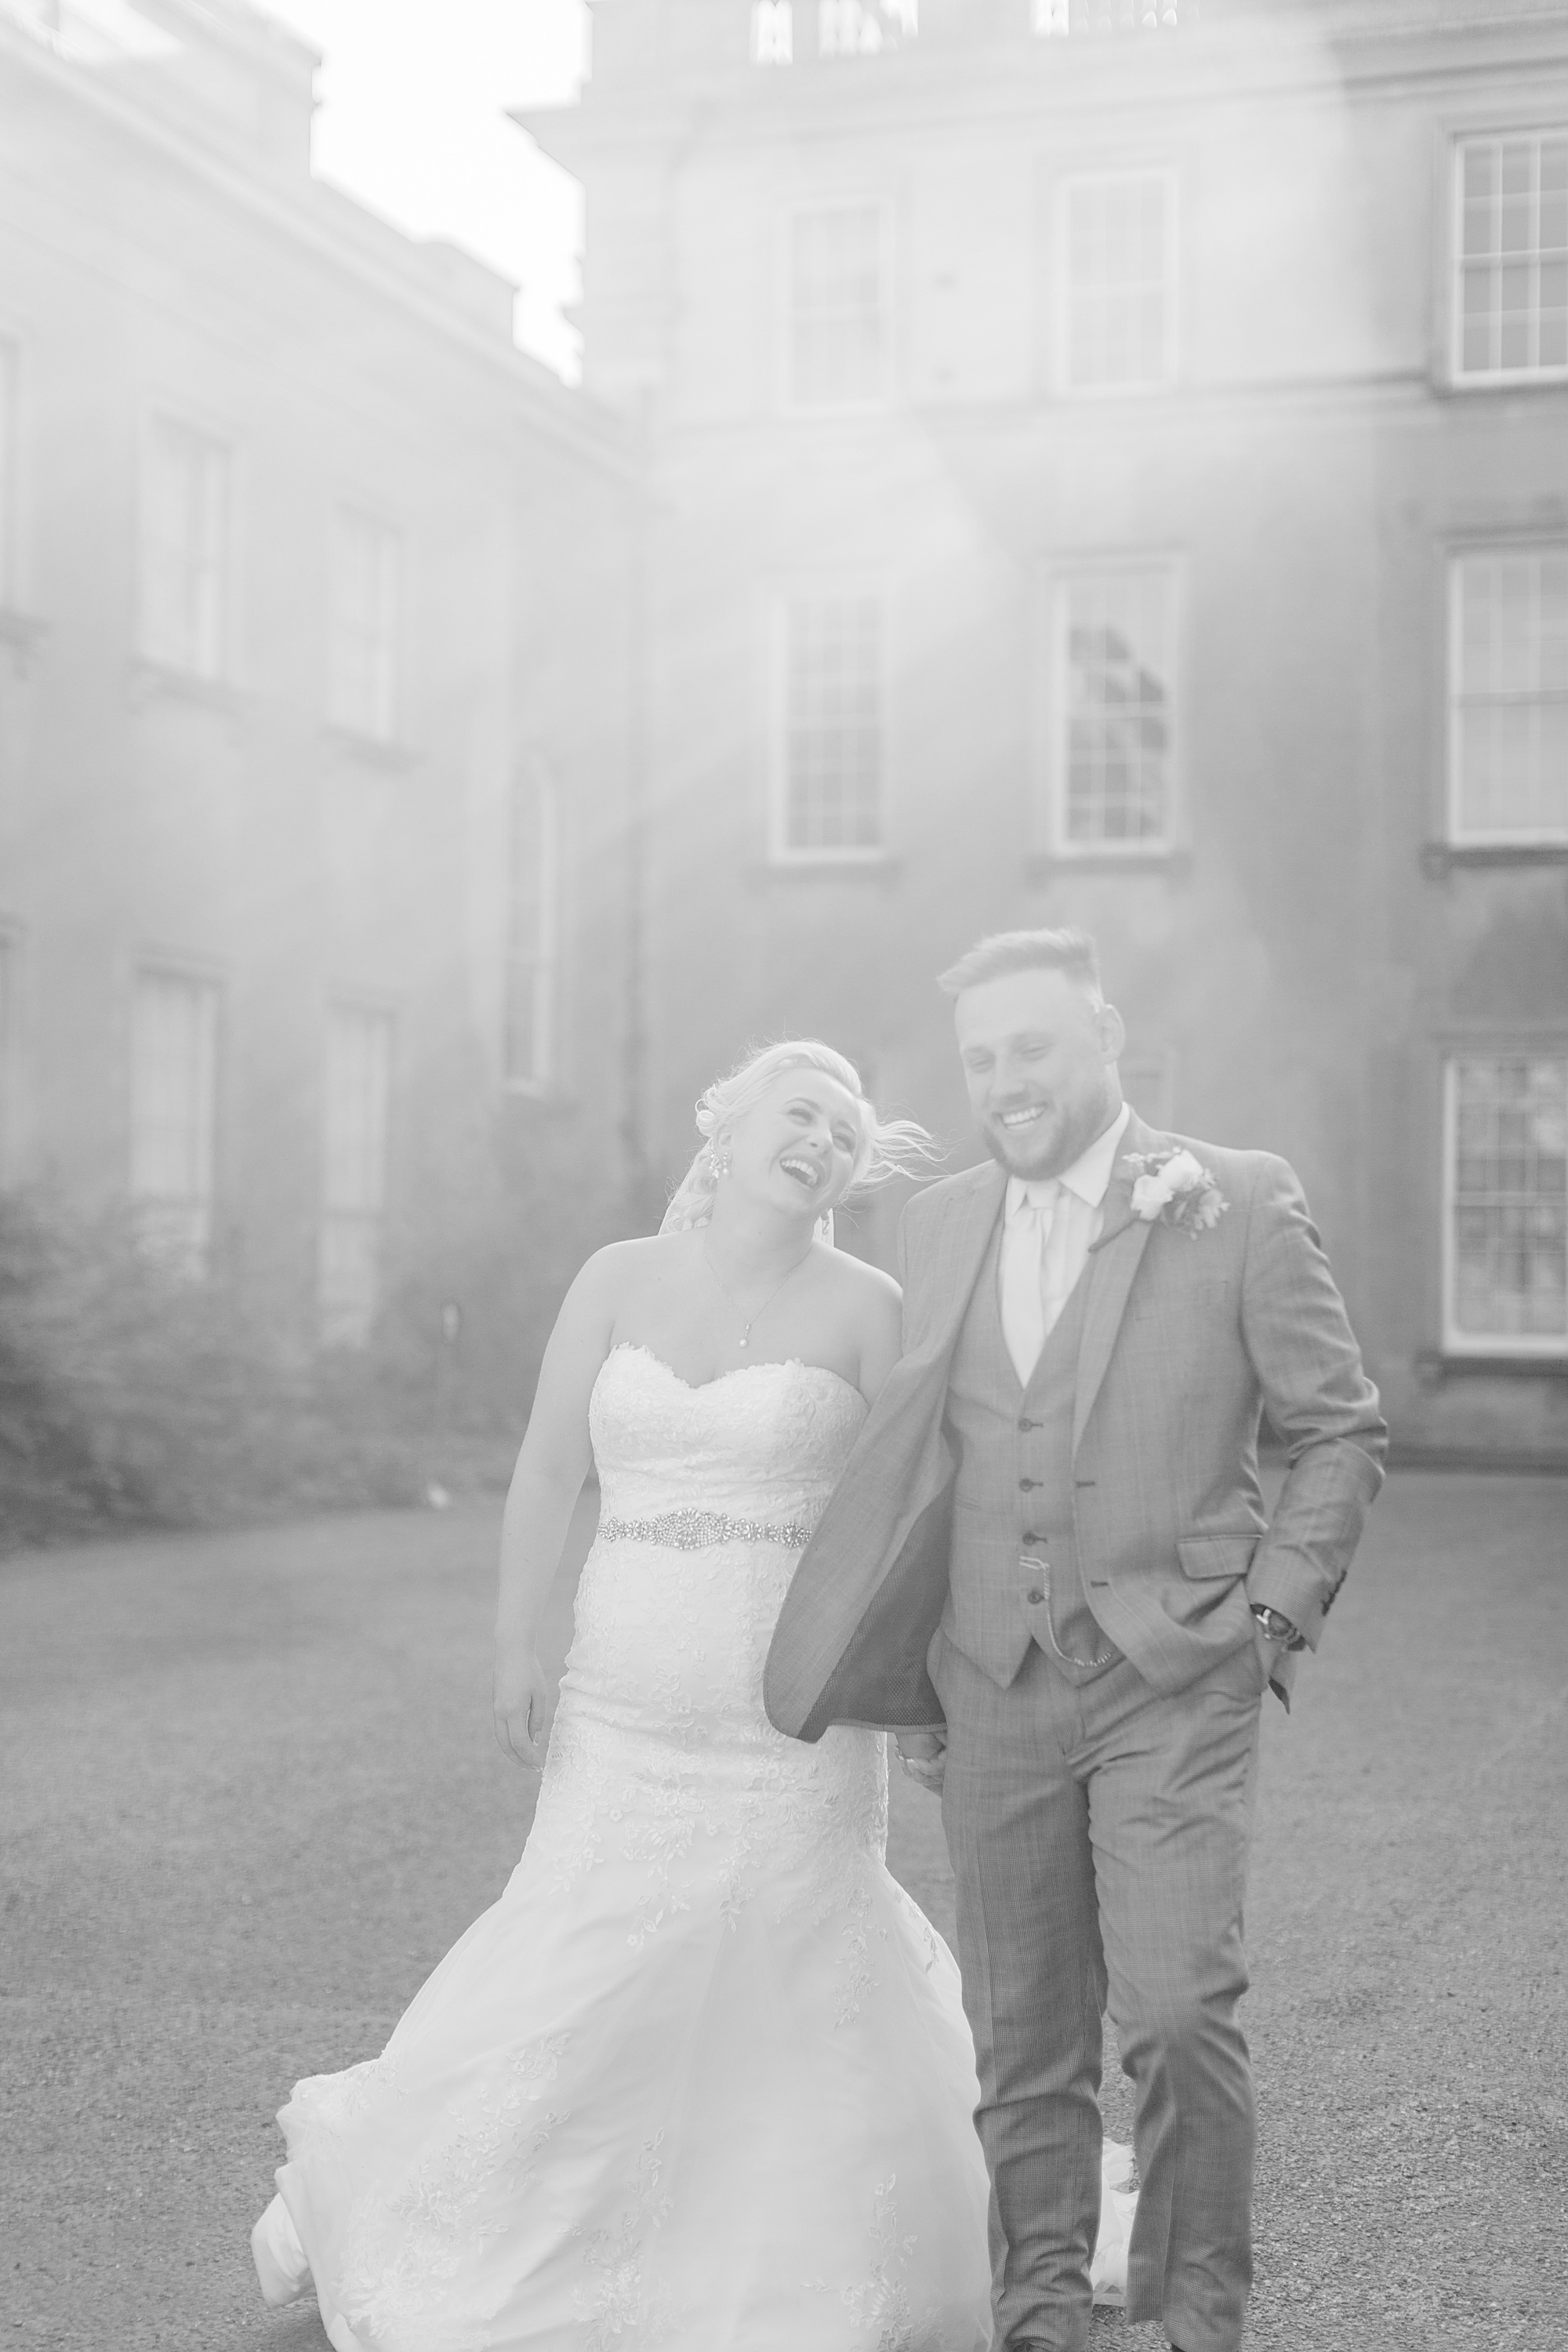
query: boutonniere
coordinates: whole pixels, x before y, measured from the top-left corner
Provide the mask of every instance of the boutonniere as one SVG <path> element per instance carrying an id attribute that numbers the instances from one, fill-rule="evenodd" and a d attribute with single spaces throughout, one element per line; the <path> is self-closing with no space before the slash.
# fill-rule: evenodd
<path id="1" fill-rule="evenodd" d="M 1185 1233 L 1191 1239 L 1213 1228 L 1229 1207 L 1212 1172 L 1184 1147 L 1164 1151 L 1125 1155 L 1123 1164 L 1134 1171 L 1131 1204 L 1133 1215 L 1148 1223 L 1159 1220 Z"/>

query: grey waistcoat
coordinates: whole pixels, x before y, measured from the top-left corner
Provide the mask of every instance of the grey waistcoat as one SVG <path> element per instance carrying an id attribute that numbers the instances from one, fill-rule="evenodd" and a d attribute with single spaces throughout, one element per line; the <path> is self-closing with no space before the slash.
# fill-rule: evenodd
<path id="1" fill-rule="evenodd" d="M 1043 1349 L 1026 1391 L 1021 1387 L 1003 1335 L 997 1287 L 1002 1222 L 999 1217 L 956 1344 L 949 1376 L 945 1420 L 960 1460 L 955 1485 L 949 1597 L 942 1622 L 942 1633 L 1004 1688 L 1016 1678 L 1034 1641 L 1076 1683 L 1102 1672 L 1121 1655 L 1092 1615 L 1079 1569 L 1075 1534 L 1072 1442 L 1077 1364 L 1089 1287 L 1087 1264 Z"/>

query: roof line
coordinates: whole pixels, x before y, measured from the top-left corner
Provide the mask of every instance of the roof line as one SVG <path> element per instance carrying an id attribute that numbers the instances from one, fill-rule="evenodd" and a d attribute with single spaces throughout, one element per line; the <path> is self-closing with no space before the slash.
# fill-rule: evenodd
<path id="1" fill-rule="evenodd" d="M 458 311 L 368 254 L 358 253 L 325 222 L 312 217 L 305 202 L 295 200 L 210 155 L 101 85 L 89 82 L 0 17 L 0 52 L 52 85 L 63 98 L 89 110 L 166 157 L 260 223 L 290 239 L 439 332 L 447 342 L 509 378 L 524 401 L 529 420 L 549 436 L 632 483 L 641 478 L 620 418 L 588 394 L 553 380 L 542 364 L 510 341 L 487 336 Z M 309 190 L 329 185 L 311 177 L 304 184 Z M 332 194 L 353 205 L 347 192 L 332 187 Z M 372 222 L 378 217 L 366 207 L 357 206 Z M 565 404 L 582 404 L 574 415 Z"/>

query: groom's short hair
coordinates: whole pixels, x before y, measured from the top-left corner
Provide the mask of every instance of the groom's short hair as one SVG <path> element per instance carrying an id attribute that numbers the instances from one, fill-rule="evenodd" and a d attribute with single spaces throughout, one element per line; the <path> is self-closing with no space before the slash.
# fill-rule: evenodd
<path id="1" fill-rule="evenodd" d="M 1097 948 L 1093 935 L 1075 928 L 1012 930 L 983 938 L 938 977 L 938 986 L 949 999 L 984 982 L 1031 970 L 1058 971 L 1100 1002 L 1102 994 Z"/>

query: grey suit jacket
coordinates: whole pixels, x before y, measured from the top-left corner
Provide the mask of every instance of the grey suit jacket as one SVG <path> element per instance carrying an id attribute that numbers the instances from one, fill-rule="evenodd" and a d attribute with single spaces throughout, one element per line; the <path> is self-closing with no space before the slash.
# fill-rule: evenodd
<path id="1" fill-rule="evenodd" d="M 1154 1690 L 1177 1692 L 1250 1633 L 1249 1601 L 1280 1610 L 1315 1647 L 1381 1481 L 1387 1432 L 1295 1173 L 1274 1155 L 1226 1150 L 1151 1130 L 1133 1114 L 1106 1196 L 1103 1233 L 1090 1254 L 1074 1417 L 1074 1503 L 1079 1556 L 1096 1617 Z M 770 1647 L 763 1686 L 768 1715 L 781 1730 L 813 1740 L 834 1721 L 903 1726 L 942 1721 L 925 1661 L 946 1598 L 953 1457 L 943 1426 L 948 1366 L 1005 1188 L 1001 1170 L 988 1163 L 935 1183 L 909 1202 L 900 1231 L 905 1351 L 879 1397 L 795 1578 Z M 1215 1226 L 1196 1235 L 1132 1216 L 1128 1154 L 1185 1145 L 1213 1173 L 1229 1207 Z M 1271 1525 L 1265 1522 L 1256 1442 L 1263 1406 L 1289 1450 L 1289 1474 Z M 1297 1661 L 1289 1655 L 1276 1668 L 1282 1696 Z"/>

